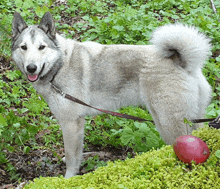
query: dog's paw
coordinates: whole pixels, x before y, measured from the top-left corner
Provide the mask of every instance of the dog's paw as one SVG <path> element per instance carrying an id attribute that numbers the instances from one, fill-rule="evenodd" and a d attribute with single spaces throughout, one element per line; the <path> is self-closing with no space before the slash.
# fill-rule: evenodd
<path id="1" fill-rule="evenodd" d="M 65 176 L 66 180 L 67 179 L 76 175 L 77 175 L 78 171 L 71 171 L 67 170 Z"/>

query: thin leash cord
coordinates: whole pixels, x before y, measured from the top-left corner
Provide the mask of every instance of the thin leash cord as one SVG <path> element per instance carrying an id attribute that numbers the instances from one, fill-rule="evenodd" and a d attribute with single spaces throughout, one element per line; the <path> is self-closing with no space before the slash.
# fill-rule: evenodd
<path id="1" fill-rule="evenodd" d="M 197 119 L 190 121 L 193 123 L 201 123 L 206 122 L 213 121 L 217 118 L 209 118 L 205 119 Z"/>
<path id="2" fill-rule="evenodd" d="M 76 98 L 71 96 L 72 95 L 65 94 L 64 97 L 72 101 L 80 104 L 94 109 L 110 115 L 119 117 L 129 119 L 131 119 L 135 121 L 146 121 L 154 123 L 154 121 L 150 120 L 148 120 L 141 118 L 125 114 L 115 112 L 101 109 L 96 108 L 85 103 Z"/>
<path id="3" fill-rule="evenodd" d="M 80 100 L 70 95 L 65 93 L 60 89 L 53 84 L 51 83 L 52 88 L 57 92 L 61 94 L 61 95 L 65 97 L 63 98 L 69 99 L 69 100 L 77 103 L 94 109 L 110 115 L 119 117 L 129 119 L 131 119 L 135 121 L 143 121 L 141 122 L 145 121 L 154 123 L 155 122 L 151 120 L 147 120 L 142 118 L 129 115 L 115 112 L 101 109 L 99 109 L 87 104 Z M 192 123 L 198 123 L 207 122 L 215 120 L 215 118 L 212 118 L 208 119 L 199 119 L 191 120 Z"/>
<path id="4" fill-rule="evenodd" d="M 142 118 L 129 115 L 115 112 L 101 109 L 96 108 L 85 103 L 76 98 L 71 96 L 72 95 L 65 94 L 64 97 L 72 101 L 88 107 L 95 109 L 104 113 L 109 114 L 113 116 L 121 117 L 122 118 L 131 119 L 135 121 L 146 121 L 154 123 L 155 122 L 151 120 L 147 120 Z M 197 119 L 190 121 L 193 123 L 198 123 L 207 122 L 215 120 L 215 118 L 211 118 L 207 119 Z"/>

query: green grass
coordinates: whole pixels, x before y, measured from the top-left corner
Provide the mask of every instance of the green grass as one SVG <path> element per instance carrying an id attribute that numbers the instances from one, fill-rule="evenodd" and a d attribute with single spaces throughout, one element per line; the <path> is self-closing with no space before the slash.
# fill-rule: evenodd
<path id="1" fill-rule="evenodd" d="M 55 6 L 54 1 L 50 0 L 17 0 L 13 1 L 7 0 L 1 0 L 0 5 L 0 58 L 3 56 L 6 62 L 11 62 L 11 69 L 1 70 L 0 81 L 0 141 L 0 163 L 6 165 L 8 171 L 11 175 L 11 180 L 20 178 L 15 169 L 7 159 L 5 150 L 9 152 L 23 151 L 23 153 L 29 153 L 31 146 L 36 148 L 39 147 L 35 138 L 36 134 L 46 129 L 52 130 L 50 134 L 43 137 L 43 141 L 46 148 L 52 148 L 52 144 L 62 145 L 62 134 L 57 123 L 44 100 L 24 78 L 11 61 L 11 25 L 14 11 L 21 12 L 22 16 L 28 24 L 38 24 L 45 11 L 50 11 L 57 22 L 56 24 L 57 30 L 68 38 L 73 38 L 79 41 L 86 41 L 90 40 L 105 44 L 148 44 L 153 30 L 159 26 L 170 23 L 179 22 L 198 27 L 200 31 L 204 33 L 211 38 L 213 47 L 211 56 L 203 72 L 213 89 L 213 101 L 207 109 L 207 117 L 215 117 L 220 113 L 219 104 L 220 88 L 218 79 L 220 76 L 220 57 L 218 51 L 220 51 L 220 24 L 219 20 L 220 6 L 220 1 L 214 0 L 218 14 L 214 14 L 209 1 L 205 0 L 150 0 L 146 1 L 132 0 L 69 0 L 66 5 Z M 93 145 L 107 147 L 123 147 L 127 146 L 137 152 L 147 151 L 153 147 L 159 148 L 164 144 L 154 126 L 150 123 L 139 123 L 132 121 L 104 115 L 94 117 L 86 117 L 85 138 L 86 146 Z M 128 107 L 117 110 L 121 112 L 149 119 L 151 118 L 147 111 L 139 107 Z M 61 15 L 64 15 L 66 19 L 71 18 L 76 18 L 72 25 L 64 24 L 60 24 Z"/>

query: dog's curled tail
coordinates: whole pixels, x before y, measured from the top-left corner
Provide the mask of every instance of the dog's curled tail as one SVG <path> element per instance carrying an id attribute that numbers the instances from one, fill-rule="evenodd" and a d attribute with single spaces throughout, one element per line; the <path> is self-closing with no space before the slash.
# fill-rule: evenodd
<path id="1" fill-rule="evenodd" d="M 196 28 L 183 25 L 184 24 L 173 24 L 169 25 L 165 25 L 160 27 L 154 31 L 152 37 L 151 42 L 155 45 L 158 50 L 158 54 L 163 57 L 168 58 L 172 58 L 173 55 L 177 55 L 177 56 L 180 61 L 176 61 L 179 65 L 187 70 L 187 71 L 192 72 L 196 71 L 198 68 L 202 68 L 207 58 L 211 48 L 210 39 L 203 34 L 199 32 Z"/>

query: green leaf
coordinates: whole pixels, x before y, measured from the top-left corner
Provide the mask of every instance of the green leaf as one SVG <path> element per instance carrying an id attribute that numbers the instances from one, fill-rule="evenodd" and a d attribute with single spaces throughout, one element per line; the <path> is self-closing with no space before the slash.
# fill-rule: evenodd
<path id="1" fill-rule="evenodd" d="M 139 41 L 135 44 L 138 45 L 146 45 L 146 43 L 142 41 Z"/>
<path id="2" fill-rule="evenodd" d="M 16 128 L 19 128 L 21 126 L 20 123 L 16 123 L 12 125 Z"/>
<path id="3" fill-rule="evenodd" d="M 91 20 L 89 19 L 91 18 L 87 15 L 86 15 L 81 18 L 87 21 Z"/>
<path id="4" fill-rule="evenodd" d="M 117 25 L 112 27 L 118 31 L 123 31 L 124 29 L 124 27 L 122 26 Z"/>
<path id="5" fill-rule="evenodd" d="M 30 150 L 30 147 L 29 146 L 25 146 L 23 150 L 25 154 L 28 154 Z"/>
<path id="6" fill-rule="evenodd" d="M 16 70 L 12 71 L 7 71 L 6 73 L 6 77 L 10 79 L 12 81 L 16 80 L 14 79 L 19 79 L 22 75 L 22 74 L 19 70 Z"/>
<path id="7" fill-rule="evenodd" d="M 13 146 L 8 146 L 7 149 L 10 153 L 14 152 L 14 150 L 15 150 Z"/>
<path id="8" fill-rule="evenodd" d="M 3 115 L 1 113 L 0 115 L 0 126 L 7 126 L 7 122 Z"/>
<path id="9" fill-rule="evenodd" d="M 15 3 L 16 7 L 22 7 L 23 1 L 24 0 L 15 0 Z"/>
<path id="10" fill-rule="evenodd" d="M 30 110 L 26 108 L 22 108 L 21 111 L 21 113 L 25 113 L 26 112 Z"/>
<path id="11" fill-rule="evenodd" d="M 193 125 L 193 123 L 185 118 L 184 119 L 184 123 L 189 125 L 191 128 Z"/>
<path id="12" fill-rule="evenodd" d="M 215 154 L 216 156 L 216 157 L 220 158 L 220 150 L 217 150 Z"/>
<path id="13" fill-rule="evenodd" d="M 150 130 L 150 128 L 145 124 L 147 123 L 140 123 L 139 131 L 144 133 L 148 135 L 150 135 L 148 134 L 153 132 Z"/>
<path id="14" fill-rule="evenodd" d="M 132 129 L 129 127 L 125 127 L 122 133 L 121 139 L 120 137 L 122 143 L 125 145 L 127 145 L 134 137 L 134 135 Z"/>
<path id="15" fill-rule="evenodd" d="M 220 56 L 218 56 L 217 58 L 216 56 L 216 61 L 220 62 Z"/>
<path id="16" fill-rule="evenodd" d="M 32 0 L 25 0 L 22 7 L 24 9 L 28 9 L 35 6 L 34 5 L 34 4 Z"/>
<path id="17" fill-rule="evenodd" d="M 4 127 L 7 126 L 7 122 L 3 115 L 1 113 L 0 115 L 0 136 L 1 136 L 3 131 L 5 130 Z"/>
<path id="18" fill-rule="evenodd" d="M 44 6 L 43 5 L 43 9 L 41 6 L 39 6 L 35 9 L 35 14 L 36 12 L 37 16 L 41 17 L 49 10 L 48 7 Z"/>
<path id="19" fill-rule="evenodd" d="M 172 15 L 171 18 L 175 19 L 179 19 L 179 16 L 175 15 Z"/>

